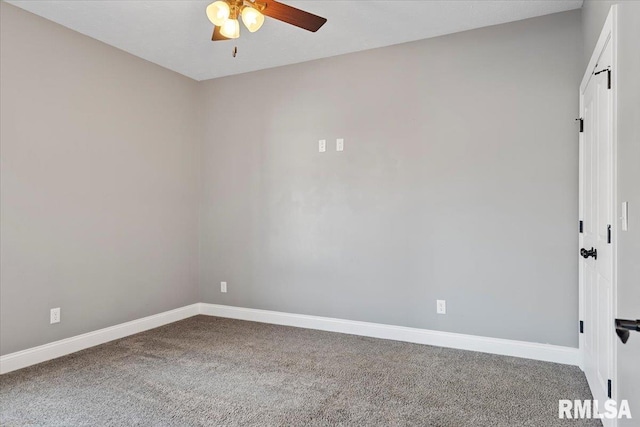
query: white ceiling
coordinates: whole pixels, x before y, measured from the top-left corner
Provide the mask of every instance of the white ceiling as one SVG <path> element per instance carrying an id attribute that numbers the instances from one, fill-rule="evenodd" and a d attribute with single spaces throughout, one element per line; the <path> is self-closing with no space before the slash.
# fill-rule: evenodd
<path id="1" fill-rule="evenodd" d="M 288 4 L 328 18 L 328 22 L 316 33 L 311 33 L 269 18 L 258 32 L 251 34 L 241 25 L 241 37 L 234 41 L 210 42 L 212 27 L 205 14 L 205 8 L 212 0 L 8 0 L 7 2 L 152 62 L 197 80 L 202 80 L 268 68 L 400 43 L 579 8 L 583 0 L 400 0 L 373 1 L 355 0 L 282 0 Z M 234 46 L 238 47 L 239 55 L 234 59 L 231 54 Z"/>

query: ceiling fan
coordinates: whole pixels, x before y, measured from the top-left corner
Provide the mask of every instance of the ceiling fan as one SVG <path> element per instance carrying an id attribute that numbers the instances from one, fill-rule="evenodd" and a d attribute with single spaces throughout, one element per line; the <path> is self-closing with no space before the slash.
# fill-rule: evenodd
<path id="1" fill-rule="evenodd" d="M 255 32 L 263 25 L 265 16 L 273 18 L 309 31 L 315 32 L 324 25 L 327 19 L 287 5 L 273 0 L 219 0 L 210 4 L 206 9 L 207 18 L 215 25 L 211 41 L 218 41 L 238 38 L 240 34 L 240 28 L 238 19 L 240 15 L 244 24 L 250 32 Z"/>

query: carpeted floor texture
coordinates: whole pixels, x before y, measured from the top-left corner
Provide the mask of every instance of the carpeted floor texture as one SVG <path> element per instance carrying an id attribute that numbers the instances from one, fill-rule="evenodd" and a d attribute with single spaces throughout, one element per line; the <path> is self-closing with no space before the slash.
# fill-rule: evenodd
<path id="1" fill-rule="evenodd" d="M 315 425 L 370 426 L 476 426 L 506 427 L 601 426 L 597 420 L 559 420 L 558 399 L 592 399 L 584 375 L 577 367 L 516 358 L 325 332 L 197 315 L 185 320 L 1 376 L 0 381 L 0 424 L 4 426 L 25 425 L 50 426 L 202 426 L 206 425 L 299 426 Z"/>

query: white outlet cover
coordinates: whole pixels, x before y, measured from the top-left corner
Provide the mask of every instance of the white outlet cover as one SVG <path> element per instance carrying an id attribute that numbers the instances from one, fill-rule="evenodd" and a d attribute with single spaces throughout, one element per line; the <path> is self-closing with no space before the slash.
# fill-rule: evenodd
<path id="1" fill-rule="evenodd" d="M 336 140 L 336 150 L 339 151 L 339 152 L 344 150 L 344 139 L 341 138 Z"/>
<path id="2" fill-rule="evenodd" d="M 444 300 L 437 300 L 437 314 L 446 314 L 446 301 Z"/>
<path id="3" fill-rule="evenodd" d="M 319 150 L 319 152 L 325 152 L 326 150 L 326 140 L 322 139 L 323 140 L 319 140 L 319 146 L 318 144 Z"/>
<path id="4" fill-rule="evenodd" d="M 59 323 L 60 321 L 60 308 L 54 308 L 50 310 L 50 324 Z"/>
<path id="5" fill-rule="evenodd" d="M 221 291 L 222 293 L 226 293 L 227 291 L 227 282 L 222 282 L 220 283 L 221 285 Z"/>

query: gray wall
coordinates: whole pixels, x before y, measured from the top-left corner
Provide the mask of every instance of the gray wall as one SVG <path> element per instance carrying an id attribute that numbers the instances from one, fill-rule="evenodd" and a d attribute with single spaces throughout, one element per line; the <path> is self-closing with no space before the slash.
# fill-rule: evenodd
<path id="1" fill-rule="evenodd" d="M 582 72 L 581 12 L 573 11 L 433 39 L 209 81 L 201 87 L 205 126 L 202 166 L 200 265 L 201 299 L 206 302 L 376 322 L 577 347 L 577 139 L 578 87 Z M 447 299 L 447 315 L 436 315 L 436 299 Z M 335 138 L 345 138 L 345 152 L 335 152 Z M 328 140 L 328 152 L 318 153 L 317 140 Z M 229 292 L 221 294 L 219 281 L 228 281 Z"/>
<path id="2" fill-rule="evenodd" d="M 1 180 L 0 351 L 5 354 L 197 302 L 197 152 L 200 141 L 196 82 L 9 5 L 0 2 Z M 49 325 L 49 308 L 62 307 L 61 324 Z"/>
<path id="3" fill-rule="evenodd" d="M 2 166 L 1 350 L 4 354 L 203 300 L 204 301 L 572 346 L 577 345 L 577 267 L 575 260 L 577 178 L 576 91 L 582 71 L 579 10 L 386 48 L 200 83 L 200 84 L 3 3 L 1 13 Z M 48 308 L 62 306 L 62 324 L 48 325 Z M 447 299 L 448 315 L 435 315 L 435 299 Z M 317 139 L 328 139 L 328 153 L 317 153 Z M 337 137 L 347 139 L 344 153 L 334 152 Z M 230 283 L 227 295 L 218 291 L 222 279 Z M 200 290 L 198 286 L 198 235 L 200 239 Z M 198 231 L 198 196 L 202 215 Z"/>
<path id="4" fill-rule="evenodd" d="M 620 318 L 636 319 L 640 318 L 640 149 L 640 1 L 596 1 L 586 0 L 583 6 L 584 57 L 583 64 L 585 69 L 590 58 L 612 4 L 619 4 L 618 17 L 619 17 L 618 84 L 618 201 L 629 201 L 629 231 L 620 231 L 618 243 L 619 256 L 618 265 L 618 314 Z M 620 425 L 630 426 L 640 418 L 640 366 L 637 362 L 640 358 L 640 334 L 633 334 L 626 346 L 618 342 L 618 385 L 619 399 L 628 399 L 635 420 L 623 420 Z"/>

